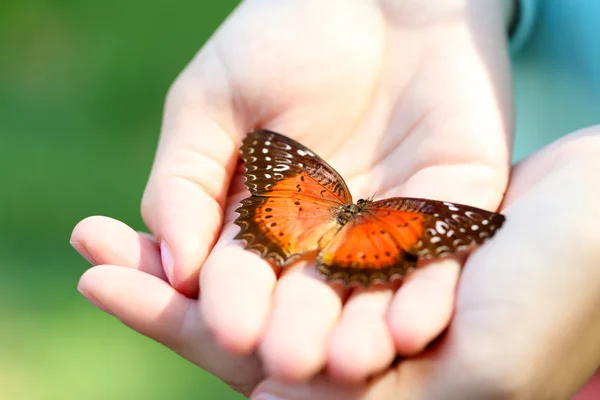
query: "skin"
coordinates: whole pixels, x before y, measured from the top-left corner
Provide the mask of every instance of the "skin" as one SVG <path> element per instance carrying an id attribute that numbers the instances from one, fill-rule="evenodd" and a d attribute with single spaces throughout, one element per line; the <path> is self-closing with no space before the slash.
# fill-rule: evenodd
<path id="1" fill-rule="evenodd" d="M 597 306 L 600 302 L 600 225 L 600 210 L 595 205 L 600 192 L 596 178 L 588 172 L 600 168 L 600 127 L 593 127 L 567 136 L 535 154 L 513 169 L 511 182 L 503 206 L 508 221 L 494 240 L 474 253 L 466 263 L 457 292 L 455 313 L 447 333 L 441 340 L 416 357 L 404 360 L 366 384 L 349 388 L 322 375 L 306 383 L 290 385 L 269 377 L 256 388 L 253 398 L 270 394 L 283 399 L 462 399 L 469 398 L 560 399 L 573 398 L 579 400 L 599 398 L 600 372 L 582 390 L 575 394 L 600 365 L 600 312 Z"/>
<path id="2" fill-rule="evenodd" d="M 594 127 L 566 137 L 534 155 L 514 168 L 504 207 L 508 220 L 495 239 L 475 252 L 466 263 L 456 296 L 456 311 L 448 332 L 441 341 L 424 352 L 388 368 L 371 381 L 349 386 L 323 374 L 308 381 L 295 384 L 265 377 L 258 357 L 233 355 L 222 350 L 198 310 L 198 301 L 184 296 L 172 288 L 165 279 L 156 240 L 146 234 L 140 234 L 118 221 L 105 217 L 91 217 L 78 224 L 71 239 L 95 265 L 81 277 L 79 288 L 88 299 L 132 328 L 162 343 L 218 377 L 235 389 L 256 399 L 267 394 L 285 399 L 394 399 L 435 398 L 570 398 L 600 364 L 600 312 L 597 305 L 600 301 L 600 251 L 597 244 L 600 240 L 600 209 L 595 205 L 600 192 L 590 171 L 600 169 L 600 127 Z M 575 398 L 579 400 L 597 398 L 599 374 Z"/>
<path id="3" fill-rule="evenodd" d="M 232 223 L 239 200 L 248 194 L 241 183 L 237 149 L 245 133 L 256 126 L 281 132 L 305 144 L 333 165 L 346 180 L 354 198 L 402 196 L 425 197 L 469 204 L 492 210 L 500 205 L 508 183 L 512 121 L 505 33 L 508 17 L 504 2 L 453 0 L 442 5 L 411 1 L 303 1 L 247 0 L 234 12 L 184 70 L 169 91 L 157 155 L 142 203 L 142 215 L 153 236 L 138 234 L 119 221 L 94 216 L 79 223 L 71 236 L 74 247 L 96 266 L 85 273 L 78 288 L 90 301 L 121 319 L 126 324 L 169 347 L 248 396 L 269 375 L 257 391 L 292 390 L 335 390 L 337 382 L 353 383 L 367 394 L 389 381 L 390 394 L 404 381 L 384 379 L 398 369 L 389 370 L 394 355 L 417 355 L 449 325 L 456 301 L 468 308 L 476 304 L 494 305 L 480 289 L 461 301 L 462 286 L 479 287 L 476 278 L 468 278 L 467 269 L 456 299 L 460 263 L 452 259 L 433 263 L 415 272 L 399 290 L 383 289 L 347 291 L 326 284 L 301 262 L 280 272 L 232 239 L 238 228 Z M 481 271 L 490 266 L 483 255 L 501 244 L 483 246 L 469 261 L 473 274 L 488 283 Z M 426 353 L 398 367 L 424 371 L 418 360 L 443 359 Z M 411 384 L 428 387 L 435 374 L 422 372 Z M 521 243 L 502 230 L 495 242 Z M 377 373 L 383 377 L 367 388 L 364 380 Z M 476 362 L 470 357 L 462 366 L 472 373 Z M 480 384 L 493 386 L 499 382 L 484 375 Z M 455 385 L 451 379 L 441 380 L 438 387 Z M 462 346 L 451 354 L 461 362 Z M 508 313 L 507 308 L 500 307 L 498 321 Z M 325 368 L 328 377 L 313 379 Z M 482 313 L 475 307 L 469 316 Z M 466 317 L 474 325 L 478 319 Z"/>

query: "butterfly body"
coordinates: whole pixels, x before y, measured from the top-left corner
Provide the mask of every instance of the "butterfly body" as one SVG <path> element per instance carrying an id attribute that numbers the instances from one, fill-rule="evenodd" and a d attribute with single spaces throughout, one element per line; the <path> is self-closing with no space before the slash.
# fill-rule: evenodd
<path id="1" fill-rule="evenodd" d="M 246 166 L 246 185 L 251 193 L 236 211 L 240 214 L 235 222 L 241 229 L 235 238 L 246 241 L 246 247 L 279 266 L 288 265 L 304 254 L 317 251 L 317 269 L 329 279 L 366 286 L 375 281 L 387 282 L 396 277 L 403 277 L 409 269 L 414 268 L 419 258 L 437 258 L 447 256 L 481 243 L 492 236 L 504 221 L 503 215 L 468 206 L 426 199 L 396 197 L 381 200 L 361 199 L 354 203 L 345 182 L 333 168 L 304 146 L 282 135 L 266 130 L 251 131 L 244 140 L 241 150 Z"/>
<path id="2" fill-rule="evenodd" d="M 348 203 L 341 205 L 343 206 L 338 207 L 337 212 L 336 219 L 339 224 L 343 226 L 344 225 L 353 218 L 363 212 L 365 205 L 367 201 L 361 198 L 356 204 L 352 203 Z"/>

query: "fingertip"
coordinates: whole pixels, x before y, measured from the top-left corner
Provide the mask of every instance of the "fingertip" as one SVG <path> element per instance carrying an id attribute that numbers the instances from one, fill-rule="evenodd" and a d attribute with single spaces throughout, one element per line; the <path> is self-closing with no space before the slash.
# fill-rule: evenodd
<path id="1" fill-rule="evenodd" d="M 415 327 L 408 328 L 403 325 L 399 326 L 396 323 L 396 326 L 391 326 L 391 328 L 397 352 L 405 356 L 411 356 L 416 355 L 423 351 L 429 342 L 430 340 L 428 331 L 426 330 L 419 329 Z"/>
<path id="2" fill-rule="evenodd" d="M 328 361 L 326 369 L 329 376 L 337 382 L 345 384 L 354 384 L 362 382 L 368 377 L 370 368 L 373 363 L 373 353 L 358 343 L 349 343 L 341 338 L 337 335 L 333 335 L 332 342 L 336 343 L 328 353 Z M 348 363 L 348 349 L 352 349 L 352 361 Z M 354 348 L 357 344 L 359 348 Z"/>
<path id="3" fill-rule="evenodd" d="M 247 354 L 255 350 L 263 334 L 271 305 L 272 294 L 277 278 L 271 266 L 254 254 L 246 251 L 237 243 L 233 243 L 224 238 L 208 258 L 201 272 L 201 285 L 202 299 L 200 307 L 207 324 L 221 345 L 233 352 L 240 354 Z"/>
<path id="4" fill-rule="evenodd" d="M 263 361 L 263 367 L 267 375 L 277 380 L 288 383 L 295 383 L 306 382 L 318 372 L 325 365 L 325 358 L 321 351 L 308 351 L 299 347 L 294 347 L 285 345 L 281 346 L 281 342 L 270 341 L 266 343 L 263 342 L 259 347 L 259 352 Z"/>
<path id="5" fill-rule="evenodd" d="M 92 304 L 103 311 L 113 316 L 115 312 L 111 310 L 109 305 L 108 307 L 103 299 L 104 295 L 102 291 L 103 281 L 106 272 L 110 273 L 110 267 L 103 265 L 99 265 L 85 271 L 80 278 L 78 282 L 77 289 L 83 297 L 84 297 Z"/>
<path id="6" fill-rule="evenodd" d="M 269 376 L 256 386 L 250 396 L 252 400 L 302 399 L 321 400 L 337 400 L 341 399 L 345 400 L 395 398 L 397 397 L 397 392 L 390 396 L 381 396 L 381 390 L 375 389 L 371 386 L 367 389 L 366 385 L 342 384 L 336 382 L 332 382 L 330 378 L 323 373 L 308 381 L 294 384 Z"/>
<path id="7" fill-rule="evenodd" d="M 455 259 L 447 259 L 438 261 L 415 271 L 399 290 L 393 299 L 388 312 L 387 321 L 398 352 L 403 355 L 413 355 L 419 353 L 447 327 L 451 319 L 454 308 L 456 289 L 461 265 Z"/>
<path id="8" fill-rule="evenodd" d="M 96 235 L 100 229 L 104 226 L 118 221 L 102 216 L 89 216 L 78 222 L 73 229 L 69 241 L 72 247 L 84 258 L 91 264 L 95 265 L 99 263 L 93 256 L 93 251 L 88 246 L 88 241 Z"/>
<path id="9" fill-rule="evenodd" d="M 195 257 L 187 251 L 177 249 L 173 251 L 167 240 L 163 238 L 160 241 L 160 255 L 163 272 L 171 286 L 180 293 L 189 298 L 197 298 L 199 293 L 199 274 L 201 266 L 201 261 L 194 262 Z M 201 259 L 205 255 L 200 255 Z M 178 246 L 181 247 L 180 241 Z"/>
<path id="10" fill-rule="evenodd" d="M 209 310 L 204 300 L 200 305 L 202 315 L 205 317 L 206 325 L 213 334 L 218 343 L 225 349 L 230 352 L 239 355 L 248 355 L 255 351 L 258 346 L 264 325 L 263 321 L 258 320 L 255 316 L 244 313 L 235 313 L 235 320 L 230 313 Z"/>
<path id="11" fill-rule="evenodd" d="M 100 216 L 92 216 L 80 221 L 73 230 L 71 237 L 71 245 L 85 258 L 93 265 L 105 264 L 112 265 L 118 265 L 146 272 L 161 279 L 165 279 L 160 260 L 158 246 L 155 239 L 149 235 L 137 232 L 127 225 L 112 218 Z"/>
<path id="12" fill-rule="evenodd" d="M 265 369 L 276 378 L 290 382 L 299 382 L 308 380 L 326 366 L 328 342 L 341 313 L 342 303 L 340 294 L 327 284 L 318 278 L 314 270 L 302 268 L 302 263 L 298 268 L 290 271 L 280 279 L 275 290 L 273 310 L 262 341 L 259 346 L 259 351 L 264 362 Z"/>
<path id="13" fill-rule="evenodd" d="M 70 242 L 76 242 L 80 241 L 82 237 L 86 237 L 89 236 L 89 230 L 90 226 L 93 226 L 96 221 L 101 222 L 108 217 L 98 216 L 88 216 L 77 223 L 72 230 L 70 238 Z"/>
<path id="14" fill-rule="evenodd" d="M 376 374 L 390 365 L 396 353 L 394 342 L 388 327 L 385 315 L 392 297 L 392 290 L 386 289 L 371 289 L 362 291 L 357 291 L 350 297 L 343 310 L 342 317 L 329 342 L 328 361 L 327 370 L 331 377 L 342 383 L 359 383 Z"/>
<path id="15" fill-rule="evenodd" d="M 191 298 L 197 298 L 199 291 L 199 276 L 200 270 L 218 237 L 221 229 L 223 211 L 218 202 L 193 183 L 180 178 L 174 177 L 164 189 L 165 194 L 148 196 L 153 200 L 145 200 L 143 208 L 143 217 L 159 240 L 163 269 L 172 287 L 185 296 Z"/>
<path id="16" fill-rule="evenodd" d="M 173 254 L 167 242 L 164 239 L 160 241 L 160 249 L 161 261 L 163 268 L 165 274 L 168 280 L 171 284 L 173 286 L 174 259 Z"/>
<path id="17" fill-rule="evenodd" d="M 181 328 L 184 320 L 198 320 L 198 313 L 193 308 L 193 301 L 181 295 L 164 281 L 156 277 L 134 269 L 113 265 L 98 265 L 85 272 L 80 279 L 78 285 L 78 290 L 93 303 L 105 311 L 119 318 L 122 322 L 143 334 L 163 343 L 177 341 L 184 333 Z"/>

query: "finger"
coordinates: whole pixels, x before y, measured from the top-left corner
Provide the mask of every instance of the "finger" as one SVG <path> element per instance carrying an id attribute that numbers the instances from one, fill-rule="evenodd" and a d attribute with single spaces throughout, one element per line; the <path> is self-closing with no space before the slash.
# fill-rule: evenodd
<path id="1" fill-rule="evenodd" d="M 551 172 L 555 173 L 570 163 L 572 168 L 577 168 L 584 170 L 585 166 L 573 164 L 579 163 L 594 162 L 600 152 L 600 126 L 592 126 L 575 132 L 565 136 L 525 159 L 515 166 L 511 180 L 510 189 L 507 193 L 503 203 L 503 207 L 509 207 L 515 201 L 537 187 Z"/>
<path id="2" fill-rule="evenodd" d="M 202 269 L 200 282 L 202 295 L 201 310 L 207 322 L 220 344 L 231 351 L 242 354 L 251 352 L 255 349 L 264 330 L 271 304 L 271 297 L 277 280 L 277 276 L 270 264 L 263 260 L 258 255 L 244 250 L 242 243 L 234 240 L 233 237 L 239 228 L 231 223 L 224 230 L 221 238 L 207 259 Z"/>
<path id="3" fill-rule="evenodd" d="M 259 351 L 268 374 L 278 379 L 289 381 L 301 381 L 309 378 L 323 368 L 326 362 L 326 350 L 329 337 L 339 317 L 342 306 L 341 293 L 317 277 L 317 272 L 312 268 L 306 268 L 305 262 L 299 262 L 280 279 L 275 289 L 271 315 Z"/>
<path id="4" fill-rule="evenodd" d="M 391 302 L 387 320 L 398 352 L 407 355 L 415 354 L 422 350 L 446 328 L 451 318 L 455 302 L 455 291 L 460 274 L 461 264 L 454 259 L 434 260 L 419 267 L 411 277 L 398 290 Z M 505 175 L 488 167 L 476 166 L 438 166 L 421 170 L 402 187 L 387 194 L 389 196 L 421 197 L 451 201 L 495 211 L 502 199 Z M 453 185 L 444 187 L 435 182 L 453 182 Z"/>
<path id="5" fill-rule="evenodd" d="M 161 263 L 158 245 L 154 238 L 148 235 L 138 233 L 122 222 L 104 216 L 93 216 L 85 219 L 78 223 L 72 233 L 70 241 L 72 245 L 80 254 L 94 265 L 105 264 L 115 264 L 137 269 L 155 276 L 161 279 L 166 279 Z"/>
<path id="6" fill-rule="evenodd" d="M 224 68 L 219 64 L 220 57 L 214 54 L 214 48 L 209 44 L 200 54 L 195 61 L 194 71 L 203 71 L 197 76 L 186 70 L 171 89 L 167 99 L 161 137 L 152 171 L 142 200 L 142 215 L 147 225 L 160 242 L 163 267 L 170 283 L 182 293 L 188 296 L 197 296 L 199 270 L 216 239 L 221 227 L 224 202 L 229 182 L 238 157 L 237 148 L 241 130 L 236 126 Z"/>
<path id="7" fill-rule="evenodd" d="M 340 321 L 329 341 L 328 360 L 327 371 L 336 379 L 348 382 L 360 382 L 388 367 L 393 360 L 395 355 L 394 340 L 389 330 L 385 316 L 393 293 L 392 289 L 372 288 L 368 290 L 361 289 L 352 294 L 345 304 Z"/>
<path id="8" fill-rule="evenodd" d="M 430 376 L 418 383 L 426 398 L 438 398 L 447 393 L 461 393 L 461 398 L 482 397 L 522 397 L 524 393 L 549 393 L 558 398 L 570 398 L 599 365 L 600 351 L 597 339 L 600 335 L 600 320 L 597 305 L 600 301 L 600 272 L 598 268 L 600 232 L 597 222 L 600 218 L 596 200 L 600 194 L 596 177 L 588 172 L 600 169 L 600 136 L 597 129 L 595 135 L 573 135 L 557 142 L 515 167 L 507 196 L 506 223 L 493 239 L 471 256 L 463 272 L 458 292 L 456 311 L 438 360 L 415 358 L 405 361 L 405 367 L 416 370 L 430 368 Z"/>
<path id="9" fill-rule="evenodd" d="M 290 400 L 302 400 L 306 399 L 317 400 L 366 400 L 409 399 L 422 398 L 407 390 L 398 391 L 397 387 L 399 378 L 394 371 L 388 371 L 367 384 L 352 385 L 333 382 L 326 376 L 320 375 L 310 381 L 298 384 L 289 384 L 272 378 L 268 378 L 259 384 L 250 397 L 253 400 L 283 399 Z"/>
<path id="10" fill-rule="evenodd" d="M 460 271 L 460 265 L 455 259 L 446 259 L 416 270 L 406 281 L 391 302 L 387 319 L 398 353 L 405 355 L 413 355 L 422 351 L 427 345 L 432 340 L 449 324 L 454 307 L 456 287 Z"/>
<path id="11" fill-rule="evenodd" d="M 82 294 L 132 328 L 144 335 L 164 344 L 184 357 L 223 380 L 235 389 L 248 395 L 262 377 L 260 365 L 254 356 L 236 357 L 225 352 L 217 345 L 197 310 L 197 301 L 187 298 L 176 291 L 167 283 L 155 277 L 133 269 L 109 265 L 101 265 L 88 270 L 81 278 L 78 288 Z"/>

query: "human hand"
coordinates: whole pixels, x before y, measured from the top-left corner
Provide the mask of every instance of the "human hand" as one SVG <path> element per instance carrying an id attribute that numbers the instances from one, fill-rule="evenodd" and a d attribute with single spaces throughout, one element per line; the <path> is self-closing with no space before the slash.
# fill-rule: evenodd
<path id="1" fill-rule="evenodd" d="M 417 357 L 404 359 L 368 384 L 354 387 L 340 386 L 323 375 L 307 383 L 292 385 L 268 378 L 256 390 L 252 398 L 258 399 L 267 394 L 283 399 L 362 399 L 385 399 L 548 398 L 571 398 L 600 365 L 600 256 L 600 209 L 597 204 L 600 193 L 597 176 L 591 171 L 600 171 L 600 127 L 594 127 L 566 137 L 539 152 L 515 167 L 503 207 L 507 220 L 493 240 L 474 252 L 465 265 L 458 289 L 455 314 L 449 329 L 439 342 Z M 598 398 L 597 392 L 589 397 L 580 398 Z"/>
<path id="2" fill-rule="evenodd" d="M 364 2 L 360 1 L 290 2 L 247 0 L 237 10 L 182 73 L 169 93 L 159 148 L 142 205 L 144 220 L 161 244 L 162 268 L 171 286 L 192 299 L 198 295 L 200 281 L 201 301 L 185 300 L 168 287 L 134 271 L 104 267 L 93 268 L 82 280 L 82 290 L 131 325 L 212 372 L 219 357 L 198 356 L 201 339 L 170 330 L 173 321 L 185 320 L 186 332 L 210 330 L 220 345 L 234 354 L 250 354 L 258 348 L 266 370 L 273 376 L 289 380 L 306 380 L 325 366 L 338 378 L 356 382 L 387 367 L 396 353 L 416 354 L 443 330 L 450 319 L 459 264 L 449 259 L 420 270 L 395 294 L 390 290 L 343 293 L 322 282 L 299 264 L 286 270 L 280 280 L 271 266 L 232 240 L 237 228 L 231 223 L 237 203 L 246 194 L 228 187 L 236 169 L 239 142 L 246 132 L 258 126 L 287 134 L 319 153 L 341 173 L 356 198 L 378 192 L 381 197 L 397 195 L 437 198 L 495 210 L 501 200 L 508 177 L 510 130 L 508 68 L 500 3 L 456 1 L 443 7 L 405 1 Z M 137 296 L 145 296 L 149 312 L 169 298 L 186 305 L 165 309 L 166 321 L 128 313 Z M 116 292 L 131 288 L 132 295 L 109 301 L 103 291 L 113 274 L 126 274 Z M 102 240 L 99 230 L 78 241 L 91 249 Z M 134 251 L 126 265 L 109 259 L 97 263 L 137 266 L 145 264 Z M 131 244 L 137 240 L 132 232 L 117 224 L 105 228 L 115 234 L 127 232 Z M 135 290 L 140 281 L 156 286 L 157 292 Z M 157 259 L 153 259 L 153 275 L 161 277 Z M 241 386 L 251 386 L 257 375 L 251 375 Z M 230 383 L 227 370 L 215 374 Z M 199 306 L 200 314 L 181 313 Z M 154 326 L 160 320 L 167 326 Z"/>

